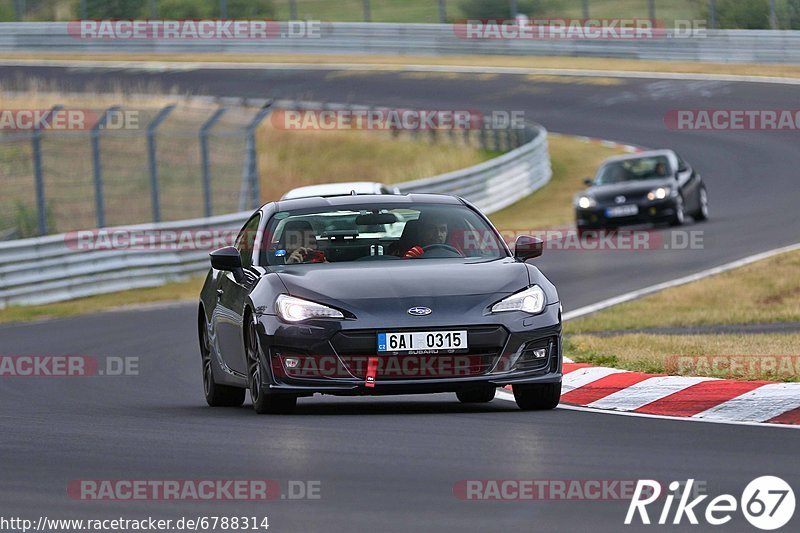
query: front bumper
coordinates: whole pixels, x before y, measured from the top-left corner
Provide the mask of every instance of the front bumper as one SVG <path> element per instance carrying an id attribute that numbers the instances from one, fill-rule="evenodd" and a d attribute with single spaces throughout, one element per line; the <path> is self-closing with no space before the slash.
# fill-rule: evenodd
<path id="1" fill-rule="evenodd" d="M 676 214 L 676 203 L 674 198 L 668 198 L 660 201 L 631 203 L 626 205 L 637 205 L 639 211 L 636 215 L 620 217 L 609 217 L 606 213 L 607 208 L 617 206 L 611 205 L 600 205 L 585 209 L 575 207 L 576 226 L 583 229 L 616 227 L 639 224 L 669 222 Z"/>
<path id="2" fill-rule="evenodd" d="M 499 387 L 510 384 L 556 383 L 562 380 L 562 350 L 560 304 L 548 305 L 542 314 L 533 317 L 517 312 L 488 315 L 470 324 L 434 324 L 414 328 L 426 331 L 464 329 L 468 331 L 469 352 L 408 355 L 398 354 L 377 354 L 377 332 L 411 330 L 406 327 L 361 328 L 356 321 L 316 321 L 312 324 L 290 325 L 269 314 L 259 317 L 259 336 L 266 393 L 308 396 L 318 393 L 337 395 L 367 395 L 420 394 L 462 391 L 488 385 Z M 379 367 L 373 372 L 375 386 L 367 386 L 370 360 Z M 288 367 L 290 360 L 299 361 L 294 368 Z"/>

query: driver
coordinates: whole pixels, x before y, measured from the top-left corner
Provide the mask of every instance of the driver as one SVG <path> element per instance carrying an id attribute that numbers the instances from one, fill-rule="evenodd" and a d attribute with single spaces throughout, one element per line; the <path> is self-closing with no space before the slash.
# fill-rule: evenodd
<path id="1" fill-rule="evenodd" d="M 319 250 L 314 230 L 310 223 L 304 220 L 294 220 L 288 222 L 284 229 L 281 241 L 286 255 L 285 264 L 314 263 L 320 263 L 327 262 L 326 256 L 324 252 Z"/>
<path id="2" fill-rule="evenodd" d="M 437 217 L 420 222 L 418 237 L 419 243 L 411 248 L 404 254 L 403 258 L 415 258 L 419 257 L 425 253 L 424 247 L 436 244 L 445 244 L 448 236 L 448 225 L 445 219 Z"/>
<path id="3" fill-rule="evenodd" d="M 660 162 L 655 166 L 655 172 L 656 176 L 663 177 L 667 176 L 667 168 L 665 164 L 666 163 Z"/>

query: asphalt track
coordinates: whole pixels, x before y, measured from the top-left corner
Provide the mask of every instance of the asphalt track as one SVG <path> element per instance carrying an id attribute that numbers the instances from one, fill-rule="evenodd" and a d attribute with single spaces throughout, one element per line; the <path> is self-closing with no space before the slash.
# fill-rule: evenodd
<path id="1" fill-rule="evenodd" d="M 140 357 L 140 375 L 125 377 L 3 379 L 0 420 L 2 454 L 0 500 L 2 516 L 47 517 L 163 517 L 210 515 L 268 515 L 274 530 L 492 531 L 515 528 L 573 531 L 620 531 L 627 507 L 624 501 L 487 502 L 457 500 L 452 491 L 456 481 L 470 479 L 634 480 L 648 477 L 666 482 L 691 478 L 705 481 L 709 495 L 739 494 L 754 477 L 773 474 L 800 488 L 800 432 L 790 429 L 734 426 L 615 416 L 563 410 L 544 413 L 521 413 L 511 403 L 497 400 L 483 407 L 462 407 L 452 395 L 366 399 L 318 398 L 301 400 L 295 416 L 258 417 L 248 408 L 211 410 L 203 404 L 193 305 L 164 309 L 119 312 L 33 324 L 0 327 L 2 354 L 67 354 Z M 800 166 L 797 132 L 684 133 L 667 130 L 662 118 L 669 109 L 796 109 L 798 88 L 778 85 L 708 81 L 621 80 L 618 85 L 585 84 L 564 80 L 538 81 L 515 75 L 491 76 L 344 73 L 261 70 L 161 72 L 20 67 L 2 67 L 0 83 L 10 89 L 35 76 L 66 90 L 105 90 L 117 86 L 178 88 L 183 92 L 231 96 L 301 98 L 417 107 L 520 110 L 552 131 L 599 137 L 654 147 L 673 146 L 699 169 L 709 186 L 712 221 L 686 228 L 704 231 L 701 250 L 593 251 L 549 251 L 537 264 L 558 286 L 566 310 L 797 241 L 800 225 L 796 171 Z M 268 502 L 80 502 L 67 497 L 66 484 L 73 479 L 230 479 L 320 480 L 321 500 Z M 724 531 L 752 529 L 738 512 Z"/>

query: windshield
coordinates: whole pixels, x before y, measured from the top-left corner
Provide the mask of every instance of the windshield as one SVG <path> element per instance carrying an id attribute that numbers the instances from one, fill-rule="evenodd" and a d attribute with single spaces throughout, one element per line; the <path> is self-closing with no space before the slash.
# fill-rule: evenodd
<path id="1" fill-rule="evenodd" d="M 494 230 L 475 212 L 464 206 L 421 205 L 417 206 L 404 205 L 397 208 L 366 209 L 341 207 L 326 209 L 287 211 L 276 213 L 268 223 L 262 248 L 261 264 L 270 265 L 342 263 L 358 261 L 391 261 L 395 260 L 444 259 L 492 260 L 507 257 L 507 251 Z"/>
<path id="2" fill-rule="evenodd" d="M 653 157 L 646 157 L 608 163 L 602 166 L 595 180 L 596 185 L 610 184 L 631 181 L 657 179 L 662 179 L 668 177 L 669 173 L 669 162 L 666 156 L 657 156 Z"/>

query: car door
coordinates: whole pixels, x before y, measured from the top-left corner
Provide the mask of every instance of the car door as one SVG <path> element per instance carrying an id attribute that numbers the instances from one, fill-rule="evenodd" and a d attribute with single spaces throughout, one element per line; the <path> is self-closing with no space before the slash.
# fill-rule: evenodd
<path id="1" fill-rule="evenodd" d="M 239 234 L 234 245 L 240 252 L 244 274 L 239 280 L 233 272 L 221 272 L 217 287 L 216 326 L 222 358 L 229 369 L 238 374 L 247 376 L 247 364 L 244 347 L 243 334 L 243 313 L 247 296 L 258 279 L 258 274 L 253 268 L 254 249 L 259 225 L 262 216 L 258 213 L 249 219 Z"/>
<path id="2" fill-rule="evenodd" d="M 679 189 L 684 200 L 685 209 L 689 212 L 693 212 L 699 207 L 699 176 L 694 171 L 680 156 L 676 154 L 678 166 L 677 173 L 677 178 Z"/>

